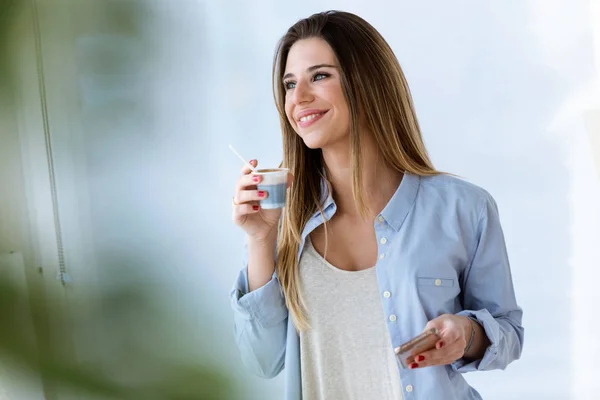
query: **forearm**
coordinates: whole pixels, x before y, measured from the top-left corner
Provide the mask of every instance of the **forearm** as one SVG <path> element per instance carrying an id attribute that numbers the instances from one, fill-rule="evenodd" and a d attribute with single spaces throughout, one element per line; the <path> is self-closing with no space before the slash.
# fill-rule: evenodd
<path id="1" fill-rule="evenodd" d="M 281 371 L 284 362 L 288 312 L 279 282 L 275 279 L 271 279 L 272 273 L 267 270 L 264 274 L 270 280 L 265 284 L 259 283 L 252 287 L 253 291 L 249 292 L 249 281 L 248 272 L 262 272 L 259 267 L 264 266 L 265 260 L 273 260 L 274 246 L 269 246 L 271 256 L 259 257 L 263 246 L 257 246 L 247 241 L 244 247 L 244 263 L 246 267 L 240 271 L 230 293 L 231 305 L 233 310 L 235 339 L 241 354 L 242 361 L 253 373 L 266 378 L 272 378 Z M 254 260 L 248 266 L 248 259 L 251 253 Z"/>
<path id="2" fill-rule="evenodd" d="M 275 259 L 274 250 L 276 243 L 276 230 L 275 233 L 269 237 L 263 240 L 256 240 L 248 236 L 248 289 L 250 292 L 263 286 L 271 280 L 275 266 Z"/>

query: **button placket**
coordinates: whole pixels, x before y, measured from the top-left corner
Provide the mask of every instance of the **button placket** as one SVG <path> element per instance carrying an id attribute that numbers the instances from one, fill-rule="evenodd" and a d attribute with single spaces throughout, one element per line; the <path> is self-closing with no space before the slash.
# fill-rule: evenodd
<path id="1" fill-rule="evenodd" d="M 396 322 L 398 317 L 394 314 L 390 314 L 388 318 L 389 322 Z M 379 239 L 379 244 L 384 245 L 388 243 L 388 239 L 384 236 Z M 383 297 L 387 299 L 391 297 L 391 292 L 387 290 L 383 292 Z M 382 252 L 378 255 L 379 260 L 383 260 L 385 258 L 385 254 L 386 253 Z M 377 217 L 378 222 L 383 222 L 384 220 L 383 215 L 382 217 L 381 215 Z M 375 228 L 378 230 L 380 229 Z"/>
<path id="2" fill-rule="evenodd" d="M 382 237 L 379 241 L 380 244 L 383 245 L 387 244 L 388 243 L 388 239 L 386 237 Z M 380 261 L 381 260 L 385 258 L 385 253 L 382 252 L 379 256 Z"/>
<path id="3" fill-rule="evenodd" d="M 384 245 L 388 243 L 388 240 L 386 236 L 382 237 L 378 240 L 379 244 Z M 385 257 L 385 252 L 381 252 L 378 257 L 380 259 L 378 260 L 383 260 Z M 383 222 L 384 220 L 383 216 L 379 215 L 377 218 L 377 219 L 379 222 Z M 378 231 L 382 230 L 380 229 L 382 228 L 376 229 Z M 382 233 L 384 232 L 379 232 Z"/>

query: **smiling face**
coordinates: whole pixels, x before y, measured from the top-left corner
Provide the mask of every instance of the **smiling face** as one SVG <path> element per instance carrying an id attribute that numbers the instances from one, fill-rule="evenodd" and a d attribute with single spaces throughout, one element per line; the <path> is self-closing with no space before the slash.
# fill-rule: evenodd
<path id="1" fill-rule="evenodd" d="M 319 38 L 301 39 L 293 44 L 288 54 L 283 80 L 285 91 L 285 110 L 287 118 L 294 130 L 303 140 L 307 147 L 314 149 L 318 148 L 322 149 L 348 140 L 350 132 L 350 117 L 349 108 L 343 93 L 339 66 L 333 51 L 327 42 Z"/>

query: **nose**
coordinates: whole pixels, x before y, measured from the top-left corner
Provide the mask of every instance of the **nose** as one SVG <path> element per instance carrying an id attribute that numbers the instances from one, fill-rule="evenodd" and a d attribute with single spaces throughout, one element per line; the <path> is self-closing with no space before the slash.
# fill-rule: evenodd
<path id="1" fill-rule="evenodd" d="M 298 81 L 294 89 L 292 97 L 292 101 L 296 104 L 301 104 L 309 102 L 313 100 L 314 98 L 310 88 L 309 84 L 303 81 Z"/>

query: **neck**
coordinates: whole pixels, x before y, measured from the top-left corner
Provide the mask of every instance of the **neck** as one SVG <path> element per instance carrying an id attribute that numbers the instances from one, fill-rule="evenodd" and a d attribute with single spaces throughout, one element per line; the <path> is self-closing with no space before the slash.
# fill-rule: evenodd
<path id="1" fill-rule="evenodd" d="M 377 146 L 370 140 L 364 140 L 361 146 L 361 169 L 364 198 L 368 211 L 369 216 L 373 218 L 383 210 L 397 189 L 403 175 L 387 166 L 378 152 Z M 333 188 L 333 196 L 336 202 L 337 214 L 360 218 L 358 208 L 353 196 L 352 183 L 352 159 L 349 140 L 348 142 L 335 148 L 323 148 L 323 155 L 324 161 L 327 168 L 327 177 Z"/>

